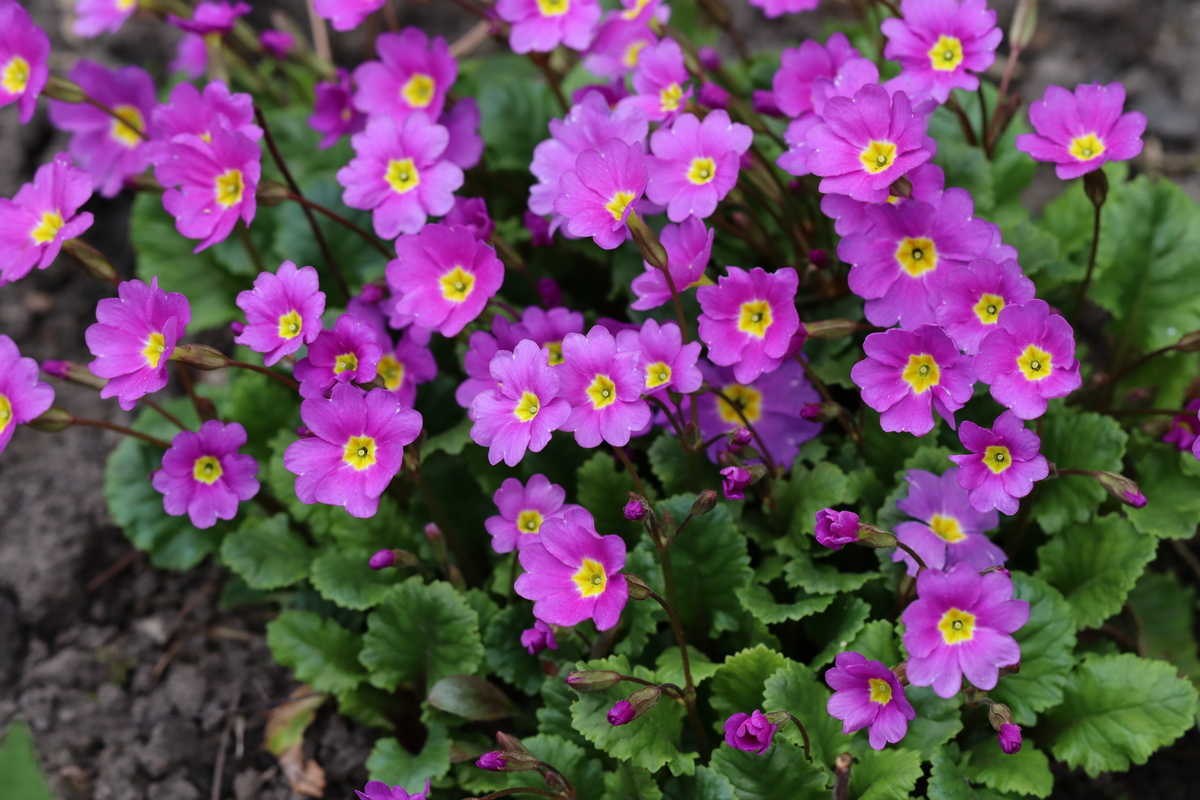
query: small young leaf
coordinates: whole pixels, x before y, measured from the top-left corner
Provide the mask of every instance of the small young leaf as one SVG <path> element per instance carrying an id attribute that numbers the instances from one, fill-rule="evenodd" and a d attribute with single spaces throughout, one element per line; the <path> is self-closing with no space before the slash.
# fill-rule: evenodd
<path id="1" fill-rule="evenodd" d="M 994 790 L 1043 798 L 1048 797 L 1052 791 L 1054 779 L 1050 770 L 1048 757 L 1027 740 L 1016 754 L 1008 755 L 1004 753 L 995 737 L 989 737 L 967 752 L 963 765 L 963 771 L 972 782 L 981 783 Z"/>
<path id="2" fill-rule="evenodd" d="M 345 693 L 359 685 L 366 677 L 366 671 L 358 661 L 358 655 L 362 645 L 361 637 L 345 629 L 336 622 L 309 611 L 287 610 L 267 625 L 267 643 L 275 660 L 293 670 L 298 681 L 309 684 L 318 692 Z"/>
<path id="3" fill-rule="evenodd" d="M 0 800 L 53 800 L 54 796 L 38 763 L 33 741 L 28 725 L 20 719 L 11 722 L 0 743 L 0 775 L 4 776 L 3 784 L 0 788 Z"/>
<path id="4" fill-rule="evenodd" d="M 438 681 L 429 691 L 427 700 L 435 708 L 466 719 L 476 721 L 490 721 L 506 718 L 517 712 L 517 708 L 501 689 L 483 679 L 470 675 L 452 675 Z"/>
<path id="5" fill-rule="evenodd" d="M 908 800 L 918 780 L 922 775 L 921 756 L 917 751 L 900 748 L 890 748 L 883 750 L 864 749 L 855 757 L 850 776 L 850 795 L 853 800 Z"/>
<path id="6" fill-rule="evenodd" d="M 246 519 L 237 531 L 226 537 L 221 549 L 222 560 L 244 579 L 251 588 L 264 589 L 276 589 L 294 584 L 307 576 L 316 550 L 305 543 L 301 537 L 290 530 L 286 513 L 280 513 L 268 518 L 254 517 Z"/>

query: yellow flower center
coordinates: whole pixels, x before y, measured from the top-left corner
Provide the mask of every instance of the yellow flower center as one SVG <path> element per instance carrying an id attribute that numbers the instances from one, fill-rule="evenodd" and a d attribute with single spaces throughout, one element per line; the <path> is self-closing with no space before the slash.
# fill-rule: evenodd
<path id="1" fill-rule="evenodd" d="M 65 223 L 62 216 L 57 210 L 43 212 L 40 221 L 29 234 L 36 244 L 44 244 L 53 240 Z"/>
<path id="2" fill-rule="evenodd" d="M 638 40 L 628 45 L 622 56 L 622 61 L 625 67 L 632 69 L 636 67 L 640 56 L 640 52 L 649 44 L 649 40 Z"/>
<path id="3" fill-rule="evenodd" d="M 693 184 L 698 186 L 707 184 L 715 178 L 716 165 L 713 159 L 705 157 L 698 157 L 693 159 L 686 174 L 687 179 Z"/>
<path id="4" fill-rule="evenodd" d="M 740 310 L 738 325 L 738 330 L 760 339 L 764 338 L 767 330 L 771 326 L 773 319 L 771 308 L 766 300 L 756 300 L 743 303 Z"/>
<path id="5" fill-rule="evenodd" d="M 8 397 L 0 392 L 0 432 L 3 432 L 12 420 L 13 416 L 12 405 Z"/>
<path id="6" fill-rule="evenodd" d="M 528 422 L 534 419 L 537 415 L 540 409 L 540 400 L 536 395 L 528 391 L 524 391 L 519 401 L 514 408 L 513 412 L 518 419 L 523 422 Z"/>
<path id="7" fill-rule="evenodd" d="M 147 343 L 142 352 L 148 364 L 151 368 L 157 368 L 162 360 L 165 350 L 165 338 L 162 333 L 156 332 L 150 334 L 147 339 Z"/>
<path id="8" fill-rule="evenodd" d="M 982 462 L 995 474 L 999 474 L 1003 472 L 1012 465 L 1012 461 L 1010 452 L 1007 447 L 994 445 L 986 447 Z"/>
<path id="9" fill-rule="evenodd" d="M 343 461 L 358 471 L 365 469 L 376 463 L 376 444 L 374 438 L 367 436 L 352 436 L 344 447 Z"/>
<path id="10" fill-rule="evenodd" d="M 941 35 L 938 40 L 928 52 L 932 67 L 936 71 L 953 71 L 964 61 L 964 54 L 961 40 L 955 37 L 945 35 Z"/>
<path id="11" fill-rule="evenodd" d="M 355 353 L 346 353 L 336 357 L 333 370 L 336 375 L 346 371 L 356 371 L 358 367 L 358 360 Z"/>
<path id="12" fill-rule="evenodd" d="M 730 384 L 722 388 L 723 398 L 718 395 L 717 402 L 718 413 L 722 420 L 728 423 L 740 426 L 744 424 L 742 418 L 738 413 L 739 409 L 747 422 L 753 423 L 758 421 L 762 415 L 762 393 L 754 388 L 738 384 Z"/>
<path id="13" fill-rule="evenodd" d="M 123 12 L 130 10 L 139 0 L 116 0 L 117 9 Z"/>
<path id="14" fill-rule="evenodd" d="M 868 172 L 876 174 L 889 168 L 895 160 L 896 150 L 896 144 L 889 142 L 872 140 L 869 144 L 860 154 L 860 160 Z"/>
<path id="15" fill-rule="evenodd" d="M 911 354 L 907 365 L 902 374 L 903 380 L 907 382 L 917 394 L 921 394 L 940 383 L 940 370 L 934 358 L 928 354 Z"/>
<path id="16" fill-rule="evenodd" d="M 882 679 L 872 678 L 869 679 L 870 693 L 869 700 L 880 705 L 885 705 L 892 700 L 892 689 L 888 681 Z"/>
<path id="17" fill-rule="evenodd" d="M 968 538 L 962 531 L 961 526 L 956 518 L 939 514 L 934 514 L 929 523 L 930 527 L 937 536 L 948 543 L 956 543 Z"/>
<path id="18" fill-rule="evenodd" d="M 636 19 L 651 0 L 637 0 L 635 6 L 621 12 L 621 16 L 625 19 L 631 21 Z"/>
<path id="19" fill-rule="evenodd" d="M 522 511 L 518 516 L 517 526 L 522 534 L 535 534 L 539 532 L 540 527 L 544 520 L 542 514 L 536 510 L 531 509 Z"/>
<path id="20" fill-rule="evenodd" d="M 410 107 L 417 109 L 424 109 L 430 105 L 435 96 L 436 84 L 431 76 L 421 73 L 414 73 L 408 80 L 401 89 L 401 96 Z"/>
<path id="21" fill-rule="evenodd" d="M 660 91 L 660 110 L 669 112 L 678 110 L 680 105 L 683 93 L 682 87 L 677 83 L 672 83 Z"/>
<path id="22" fill-rule="evenodd" d="M 119 120 L 113 120 L 110 130 L 111 137 L 124 146 L 131 149 L 139 145 L 142 140 L 141 135 L 144 130 L 144 118 L 140 111 L 135 107 L 127 105 L 119 105 L 112 109 L 114 114 Z"/>
<path id="23" fill-rule="evenodd" d="M 573 577 L 582 597 L 586 598 L 601 594 L 606 590 L 607 576 L 603 567 L 600 563 L 588 558 L 584 558 L 580 568 Z"/>
<path id="24" fill-rule="evenodd" d="M 618 221 L 622 219 L 625 213 L 627 208 L 636 196 L 632 193 L 623 191 L 619 191 L 603 206 L 612 216 L 614 220 Z"/>
<path id="25" fill-rule="evenodd" d="M 452 270 L 440 276 L 439 281 L 443 298 L 452 302 L 459 303 L 465 302 L 472 292 L 477 277 L 466 271 L 460 266 L 456 266 Z"/>
<path id="26" fill-rule="evenodd" d="M 404 365 L 397 360 L 394 355 L 389 354 L 382 357 L 377 367 L 377 373 L 383 377 L 385 388 L 392 391 L 397 390 L 402 383 L 405 372 Z"/>
<path id="27" fill-rule="evenodd" d="M 1079 161 L 1087 161 L 1102 155 L 1107 148 L 1094 132 L 1073 139 L 1069 148 L 1069 153 Z"/>
<path id="28" fill-rule="evenodd" d="M 215 193 L 217 203 L 225 208 L 229 208 L 241 202 L 244 194 L 244 185 L 242 171 L 232 168 L 215 179 Z"/>
<path id="29" fill-rule="evenodd" d="M 395 159 L 389 161 L 387 170 L 385 174 L 385 179 L 397 194 L 404 194 L 416 188 L 420 183 L 420 174 L 411 158 Z"/>
<path id="30" fill-rule="evenodd" d="M 980 298 L 979 302 L 974 306 L 973 311 L 981 322 L 986 325 L 996 324 L 1000 313 L 1006 305 L 1004 298 L 998 295 L 987 293 L 983 293 Z"/>
<path id="31" fill-rule="evenodd" d="M 918 277 L 925 273 L 936 269 L 938 260 L 936 246 L 932 239 L 921 237 L 905 237 L 900 243 L 895 254 L 895 259 L 903 270 L 913 277 Z"/>
<path id="32" fill-rule="evenodd" d="M 1051 354 L 1031 343 L 1017 359 L 1018 366 L 1028 381 L 1036 381 L 1046 378 L 1051 374 L 1052 360 Z"/>
<path id="33" fill-rule="evenodd" d="M 943 616 L 937 626 L 942 635 L 944 643 L 950 645 L 972 640 L 974 635 L 974 628 L 976 619 L 975 615 L 952 607 Z"/>
<path id="34" fill-rule="evenodd" d="M 549 353 L 548 364 L 551 366 L 559 365 L 565 362 L 562 352 L 562 343 L 560 339 L 559 341 L 548 342 L 544 346 L 548 349 Z"/>
<path id="35" fill-rule="evenodd" d="M 281 338 L 288 340 L 293 339 L 301 333 L 303 326 L 303 320 L 297 310 L 293 309 L 279 318 L 279 326 L 278 333 Z"/>
<path id="36" fill-rule="evenodd" d="M 537 0 L 539 10 L 544 17 L 555 17 L 562 16 L 568 13 L 570 6 L 570 0 Z"/>
<path id="37" fill-rule="evenodd" d="M 221 478 L 223 471 L 222 467 L 218 459 L 212 456 L 204 456 L 199 458 L 195 462 L 193 472 L 193 476 L 196 481 L 211 485 Z"/>
<path id="38" fill-rule="evenodd" d="M 670 382 L 672 375 L 672 371 L 669 365 L 661 361 L 646 365 L 645 369 L 646 375 L 646 385 L 648 389 L 653 389 Z"/>
<path id="39" fill-rule="evenodd" d="M 31 67 L 28 61 L 21 57 L 14 55 L 0 72 L 0 87 L 11 94 L 22 94 L 25 90 L 29 80 Z"/>
<path id="40" fill-rule="evenodd" d="M 616 402 L 617 393 L 615 384 L 609 376 L 602 374 L 597 374 L 592 383 L 585 391 L 591 400 L 594 409 L 599 410 Z"/>

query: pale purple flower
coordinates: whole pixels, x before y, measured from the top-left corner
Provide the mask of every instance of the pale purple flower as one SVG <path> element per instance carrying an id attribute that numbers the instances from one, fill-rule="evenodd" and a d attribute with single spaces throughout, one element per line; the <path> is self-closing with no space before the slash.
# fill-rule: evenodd
<path id="1" fill-rule="evenodd" d="M 498 553 L 505 553 L 524 547 L 527 543 L 539 541 L 542 526 L 545 521 L 562 516 L 570 509 L 583 509 L 573 504 L 565 504 L 566 490 L 550 482 L 543 474 L 534 474 L 524 486 L 517 478 L 506 478 L 492 497 L 500 514 L 485 519 L 485 528 L 492 537 L 492 548 Z"/>
<path id="2" fill-rule="evenodd" d="M 1033 282 L 1024 276 L 1016 261 L 1008 258 L 998 264 L 990 259 L 977 259 L 965 267 L 957 267 L 946 276 L 940 291 L 940 303 L 933 302 L 936 320 L 954 340 L 959 348 L 969 354 L 978 352 L 980 342 L 998 323 L 1000 312 L 1008 305 L 1020 305 L 1035 299 L 1035 288 Z"/>
<path id="3" fill-rule="evenodd" d="M 816 9 L 819 4 L 820 0 L 748 0 L 749 4 L 758 8 L 762 11 L 763 15 L 770 19 L 774 19 L 786 14 L 798 13 Z"/>
<path id="4" fill-rule="evenodd" d="M 33 22 L 27 11 L 17 2 L 0 2 L 0 108 L 15 102 L 18 106 L 20 123 L 25 124 L 32 119 L 38 98 L 49 78 L 48 58 L 50 53 L 50 41 L 45 32 Z"/>
<path id="5" fill-rule="evenodd" d="M 494 465 L 503 460 L 508 467 L 516 466 L 527 452 L 540 452 L 549 442 L 553 432 L 561 427 L 571 412 L 570 403 L 558 397 L 560 372 L 548 365 L 549 351 L 530 340 L 522 340 L 513 351 L 499 351 L 492 360 L 490 367 L 492 377 L 498 384 L 497 388 L 482 392 L 473 399 L 468 415 L 474 422 L 470 437 L 479 445 L 489 447 L 489 462 Z"/>
<path id="6" fill-rule="evenodd" d="M 115 33 L 138 9 L 138 0 L 77 0 L 75 7 L 76 19 L 72 28 L 75 35 L 85 38 L 92 38 L 106 32 Z"/>
<path id="7" fill-rule="evenodd" d="M 1072 328 L 1062 316 L 1051 313 L 1048 305 L 1042 300 L 1032 300 L 1022 305 L 1009 305 L 1001 313 L 997 327 L 982 340 L 979 352 L 975 359 L 975 370 L 979 380 L 991 387 L 992 398 L 1011 409 L 1022 419 L 1034 419 L 1045 413 L 1048 399 L 1066 396 L 1081 386 L 1080 365 L 1075 356 L 1075 345 Z"/>
<path id="8" fill-rule="evenodd" d="M 656 122 L 669 122 L 681 112 L 692 93 L 682 51 L 678 43 L 672 39 L 666 37 L 656 45 L 649 46 L 642 51 L 631 79 L 635 94 L 621 99 L 618 105 L 635 106 L 641 109 L 649 120 Z"/>
<path id="9" fill-rule="evenodd" d="M 332 27 L 337 31 L 349 31 L 358 27 L 369 15 L 382 8 L 387 0 L 314 0 L 313 7 L 317 15 L 330 21 Z"/>
<path id="10" fill-rule="evenodd" d="M 246 327 L 234 338 L 236 342 L 264 355 L 264 365 L 273 366 L 284 356 L 296 352 L 303 345 L 312 343 L 322 331 L 321 316 L 325 311 L 326 297 L 319 289 L 319 278 L 315 268 L 308 266 L 298 269 L 291 260 L 282 263 L 276 273 L 262 272 L 254 280 L 254 289 L 240 292 L 236 300 L 237 305 L 246 315 Z"/>
<path id="11" fill-rule="evenodd" d="M 488 241 L 496 226 L 488 213 L 486 202 L 483 198 L 470 198 L 456 197 L 454 207 L 443 219 L 442 223 L 447 226 L 466 228 L 478 241 Z"/>
<path id="12" fill-rule="evenodd" d="M 481 114 L 477 101 L 469 96 L 460 99 L 450 108 L 444 111 L 438 119 L 438 124 L 446 128 L 449 135 L 449 141 L 442 157 L 466 171 L 480 163 L 484 148 L 484 143 L 480 134 Z"/>
<path id="13" fill-rule="evenodd" d="M 457 76 L 457 62 L 450 54 L 445 40 L 439 36 L 432 40 L 419 28 L 407 27 L 398 34 L 386 33 L 377 36 L 375 47 L 380 60 L 363 63 L 354 70 L 354 81 L 357 87 L 353 102 L 357 109 L 371 116 L 385 115 L 398 125 L 413 112 L 424 112 L 433 121 L 441 114 L 448 93 Z"/>
<path id="14" fill-rule="evenodd" d="M 571 412 L 561 428 L 574 433 L 578 445 L 588 448 L 596 447 L 603 441 L 615 447 L 627 445 L 632 433 L 644 429 L 651 420 L 649 405 L 640 397 L 645 388 L 645 374 L 638 366 L 638 353 L 618 353 L 616 340 L 606 328 L 598 325 L 592 328 L 586 337 L 577 333 L 568 334 L 563 341 L 564 370 L 561 379 L 560 396 L 572 405 Z"/>
<path id="15" fill-rule="evenodd" d="M 1056 176 L 1067 181 L 1099 168 L 1105 163 L 1131 159 L 1141 153 L 1143 146 L 1142 137 L 1147 121 L 1145 115 L 1139 112 L 1122 113 L 1125 101 L 1125 90 L 1121 83 L 1101 84 L 1078 85 L 1073 93 L 1062 87 L 1053 85 L 1047 87 L 1044 97 L 1030 106 L 1029 117 L 1035 132 L 1016 136 L 1016 147 L 1036 160 L 1056 163 Z"/>
<path id="16" fill-rule="evenodd" d="M 708 358 L 719 366 L 733 366 L 738 382 L 747 384 L 755 380 L 759 375 L 773 371 L 790 355 L 792 337 L 801 327 L 795 305 L 798 277 L 794 269 L 787 267 L 771 274 L 757 267 L 748 272 L 738 267 L 729 266 L 728 275 L 720 278 L 715 286 L 701 286 L 696 293 L 702 311 L 698 323 L 699 337 L 708 348 Z"/>
<path id="17" fill-rule="evenodd" d="M 980 511 L 971 504 L 968 492 L 960 485 L 959 469 L 952 468 L 939 476 L 924 470 L 909 470 L 905 477 L 910 487 L 907 496 L 897 502 L 897 508 L 920 521 L 906 521 L 896 524 L 894 531 L 898 538 L 917 553 L 930 569 L 942 570 L 963 562 L 978 571 L 1005 563 L 1007 556 L 983 532 L 997 528 L 999 517 L 995 510 Z M 918 567 L 915 560 L 904 550 L 897 548 L 892 554 L 892 561 L 906 563 L 908 575 L 917 575 Z"/>
<path id="18" fill-rule="evenodd" d="M 844 545 L 858 541 L 858 534 L 860 519 L 858 515 L 850 511 L 837 511 L 827 507 L 815 513 L 815 538 L 822 545 L 833 550 L 840 550 Z"/>
<path id="19" fill-rule="evenodd" d="M 754 133 L 747 125 L 732 122 L 725 110 L 714 110 L 701 121 L 691 114 L 681 114 L 669 128 L 661 128 L 652 135 L 650 141 L 653 155 L 647 157 L 647 168 L 650 180 L 646 188 L 648 198 L 653 202 L 667 206 L 668 218 L 673 222 L 683 222 L 689 215 L 704 219 L 713 213 L 717 205 L 737 183 L 740 157 L 750 148 Z"/>
<path id="20" fill-rule="evenodd" d="M 884 51 L 885 58 L 898 60 L 903 70 L 895 81 L 916 103 L 931 96 L 937 103 L 945 103 L 954 88 L 972 92 L 980 86 L 977 74 L 985 72 L 995 60 L 995 51 L 1004 36 L 996 24 L 996 12 L 988 8 L 986 0 L 901 0 L 901 18 L 884 19 L 880 27 L 888 42 Z"/>
<path id="21" fill-rule="evenodd" d="M 744 500 L 744 492 L 751 484 L 751 473 L 744 468 L 736 466 L 730 466 L 719 471 L 722 477 L 722 491 L 726 499 L 735 500 Z"/>
<path id="22" fill-rule="evenodd" d="M 780 112 L 789 117 L 796 118 L 814 110 L 814 82 L 819 78 L 834 79 L 845 64 L 862 57 L 861 53 L 850 44 L 845 34 L 838 31 L 830 36 L 825 45 L 813 40 L 806 40 L 798 47 L 784 49 L 780 55 L 780 67 L 772 78 L 772 85 L 775 102 Z"/>
<path id="23" fill-rule="evenodd" d="M 882 750 L 887 744 L 900 742 L 906 734 L 909 722 L 915 719 L 916 713 L 906 697 L 903 686 L 894 673 L 880 661 L 870 661 L 857 652 L 844 652 L 836 656 L 834 667 L 826 672 L 824 680 L 836 692 L 827 700 L 827 711 L 833 717 L 843 721 L 843 734 L 850 734 L 865 727 L 869 728 L 869 745 L 876 750 Z"/>
<path id="24" fill-rule="evenodd" d="M 997 510 L 1008 515 L 1016 514 L 1019 506 L 1018 500 L 1032 492 L 1033 483 L 1048 477 L 1049 469 L 1047 459 L 1039 452 L 1041 441 L 1034 431 L 1026 429 L 1022 420 L 1009 409 L 998 417 L 990 430 L 969 421 L 964 421 L 960 430 L 961 443 L 971 452 L 967 455 L 949 455 L 950 460 L 959 466 L 957 479 L 962 488 L 967 489 L 972 506 L 979 511 Z"/>
<path id="25" fill-rule="evenodd" d="M 509 44 L 514 53 L 549 53 L 561 44 L 576 51 L 583 51 L 592 43 L 601 14 L 601 9 L 598 0 L 497 0 L 495 12 L 499 18 L 512 25 L 509 35 Z"/>
<path id="26" fill-rule="evenodd" d="M 699 218 L 691 216 L 678 225 L 666 224 L 658 236 L 667 253 L 667 269 L 677 292 L 681 294 L 688 289 L 699 285 L 705 281 L 704 271 L 710 259 L 715 231 L 706 228 Z M 644 272 L 633 279 L 631 287 L 637 298 L 630 307 L 637 310 L 647 310 L 658 307 L 672 300 L 671 288 L 663 271 L 643 261 Z"/>
<path id="27" fill-rule="evenodd" d="M 547 649 L 557 649 L 557 643 L 554 631 L 551 627 L 541 620 L 535 620 L 534 626 L 522 632 L 520 639 L 521 645 L 526 648 L 530 655 L 535 655 Z"/>
<path id="28" fill-rule="evenodd" d="M 380 334 L 379 340 L 385 349 L 377 367 L 377 374 L 383 378 L 385 388 L 396 393 L 402 405 L 411 406 L 415 403 L 418 385 L 432 381 L 438 374 L 437 364 L 428 344 L 419 334 L 420 328 L 410 328 L 403 333 L 391 351 L 386 350 L 391 335 L 384 333 Z"/>
<path id="29" fill-rule="evenodd" d="M 640 143 L 630 145 L 616 138 L 605 141 L 597 150 L 586 150 L 577 157 L 574 170 L 563 173 L 560 179 L 561 192 L 555 201 L 553 209 L 566 220 L 567 231 L 575 237 L 592 237 L 598 246 L 611 251 L 625 241 L 627 233 L 627 219 L 647 187 L 647 167 Z"/>
<path id="30" fill-rule="evenodd" d="M 154 488 L 163 495 L 163 506 L 166 513 L 173 516 L 187 515 L 195 528 L 204 529 L 214 526 L 218 519 L 231 520 L 236 516 L 239 502 L 253 498 L 260 488 L 256 476 L 258 465 L 254 457 L 236 452 L 249 440 L 244 427 L 235 421 L 226 425 L 217 420 L 208 420 L 201 425 L 198 432 L 182 431 L 174 436 L 170 448 L 163 455 L 162 468 L 154 473 L 151 481 Z"/>
<path id="31" fill-rule="evenodd" d="M 353 89 L 350 72 L 338 66 L 336 80 L 319 82 L 314 88 L 315 98 L 313 113 L 307 120 L 310 127 L 323 135 L 320 144 L 320 149 L 326 149 L 332 146 L 344 135 L 353 135 L 363 130 L 367 121 L 367 116 L 354 108 L 352 103 Z"/>
<path id="32" fill-rule="evenodd" d="M 92 183 L 85 172 L 73 166 L 67 154 L 58 152 L 50 162 L 38 168 L 33 181 L 22 186 L 12 200 L 0 197 L 0 285 L 25 277 L 34 267 L 45 269 L 55 260 L 65 240 L 76 238 L 91 227 L 93 219 L 92 213 L 78 211 L 92 195 Z"/>
<path id="33" fill-rule="evenodd" d="M 14 434 L 17 425 L 27 423 L 41 415 L 51 407 L 55 394 L 51 386 L 38 380 L 39 374 L 38 364 L 34 359 L 22 356 L 12 339 L 0 333 L 0 453 L 4 450 Z"/>
<path id="34" fill-rule="evenodd" d="M 227 33 L 232 30 L 238 18 L 250 12 L 251 6 L 243 1 L 233 4 L 226 2 L 202 2 L 194 8 L 192 18 L 182 18 L 169 13 L 166 21 L 186 32 L 201 36 Z"/>
<path id="35" fill-rule="evenodd" d="M 703 383 L 703 377 L 697 365 L 701 349 L 700 342 L 683 343 L 681 331 L 675 322 L 666 322 L 661 325 L 653 319 L 647 319 L 638 330 L 619 331 L 616 338 L 618 351 L 639 353 L 638 365 L 645 375 L 645 394 L 664 398 L 668 390 L 683 394 L 688 394 L 697 391 Z"/>
<path id="36" fill-rule="evenodd" d="M 382 352 L 377 333 L 373 326 L 346 312 L 339 317 L 333 329 L 321 331 L 309 346 L 307 355 L 296 363 L 293 374 L 300 383 L 300 396 L 307 398 L 325 397 L 331 388 L 352 383 L 368 383 L 375 378 Z"/>
<path id="37" fill-rule="evenodd" d="M 478 315 L 499 289 L 504 279 L 504 267 L 490 245 L 476 239 L 468 228 L 427 225 L 418 233 L 401 236 L 396 243 L 397 258 L 388 264 L 386 273 L 389 286 L 399 298 L 393 310 L 393 326 L 397 316 L 407 318 L 417 327 L 437 330 L 444 336 L 453 337 Z"/>
<path id="38" fill-rule="evenodd" d="M 766 752 L 770 745 L 778 726 L 770 721 L 760 710 L 756 709 L 751 714 L 737 713 L 730 716 L 724 724 L 725 740 L 728 746 L 760 755 Z"/>
<path id="39" fill-rule="evenodd" d="M 164 208 L 175 218 L 177 230 L 187 238 L 202 240 L 194 249 L 196 253 L 227 239 L 239 219 L 248 226 L 253 221 L 256 211 L 256 192 L 261 173 L 261 152 L 257 144 L 241 133 L 219 126 L 212 128 L 208 141 L 193 134 L 181 134 L 172 139 L 167 159 L 156 166 L 155 175 L 166 189 L 162 199 Z"/>
<path id="40" fill-rule="evenodd" d="M 1174 444 L 1180 452 L 1190 450 L 1200 435 L 1200 427 L 1196 413 L 1176 415 L 1172 418 L 1170 430 L 1163 438 L 1164 442 Z M 1200 411 L 1200 399 L 1193 399 L 1186 404 L 1185 409 L 1193 412 Z"/>
<path id="41" fill-rule="evenodd" d="M 203 77 L 207 69 L 208 60 L 207 47 L 204 37 L 196 34 L 186 33 L 178 40 L 175 58 L 169 63 L 168 68 L 170 73 L 183 75 L 187 80 L 195 81 Z"/>

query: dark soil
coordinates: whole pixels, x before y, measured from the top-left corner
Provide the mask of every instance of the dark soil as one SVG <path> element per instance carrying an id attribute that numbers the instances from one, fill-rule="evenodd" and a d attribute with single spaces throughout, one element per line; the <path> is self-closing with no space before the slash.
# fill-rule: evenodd
<path id="1" fill-rule="evenodd" d="M 0 458 L 0 732 L 15 718 L 29 721 L 44 769 L 59 797 L 104 800 L 193 800 L 207 798 L 292 798 L 288 783 L 261 744 L 266 710 L 297 688 L 289 672 L 274 665 L 263 640 L 264 616 L 256 611 L 217 609 L 224 573 L 210 563 L 183 575 L 153 570 L 112 525 L 101 494 L 104 459 L 117 440 L 113 434 L 77 428 L 52 436 L 21 429 Z M 1146 149 L 1135 168 L 1175 178 L 1200 200 L 1200 23 L 1200 3 L 1175 0 L 1043 0 L 1040 31 L 1017 73 L 1016 85 L 1025 98 L 1038 99 L 1047 84 L 1123 80 L 1131 105 L 1150 117 Z M 27 356 L 89 361 L 82 334 L 108 289 L 75 273 L 65 261 L 0 290 L 0 332 L 12 337 Z M 1099 798 L 1196 798 L 1200 790 L 1193 768 L 1200 753 L 1200 735 L 1195 730 L 1130 773 L 1091 780 L 1079 773 L 1060 775 L 1055 796 Z M 80 55 L 114 63 L 164 63 L 162 27 L 138 19 L 102 42 L 80 42 L 64 35 L 67 0 L 34 0 L 28 7 L 55 40 L 54 68 L 64 73 Z M 306 754 L 325 768 L 329 798 L 347 798 L 367 780 L 363 765 L 376 735 L 323 708 L 307 737 Z M 13 109 L 0 110 L 0 195 L 11 196 L 66 140 L 50 128 L 43 109 L 30 126 L 19 126 Z M 111 257 L 125 276 L 133 273 L 127 235 L 128 196 L 90 204 L 97 221 L 87 238 Z M 729 0 L 740 26 L 758 47 L 792 44 L 818 31 L 814 14 L 768 24 L 741 0 Z M 429 26 L 453 39 L 474 24 L 466 14 L 442 0 L 425 5 L 400 4 L 403 22 L 432 21 Z M 90 391 L 57 384 L 58 404 L 82 415 L 127 422 L 128 416 Z M 1047 169 L 1030 193 L 1030 204 L 1040 204 L 1061 187 Z M 255 22 L 267 25 L 267 7 L 280 6 L 302 20 L 298 3 L 258 3 Z M 993 0 L 1006 27 L 1014 0 Z M 361 40 L 339 41 L 349 58 L 361 53 Z M 827 8 L 842 14 L 847 6 L 826 0 Z"/>

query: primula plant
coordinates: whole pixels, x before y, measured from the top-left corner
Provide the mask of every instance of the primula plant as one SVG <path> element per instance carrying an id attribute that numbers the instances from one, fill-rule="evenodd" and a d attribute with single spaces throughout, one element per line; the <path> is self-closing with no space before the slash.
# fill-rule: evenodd
<path id="1" fill-rule="evenodd" d="M 178 56 L 162 76 L 89 62 L 50 71 L 48 38 L 14 0 L 0 0 L 0 104 L 25 123 L 40 102 L 70 140 L 0 212 L 0 284 L 70 261 L 111 286 L 86 333 L 91 363 L 35 362 L 0 334 L 0 443 L 89 424 L 126 435 L 109 459 L 104 490 L 113 518 L 158 567 L 185 570 L 210 557 L 229 568 L 222 602 L 266 608 L 269 648 L 310 693 L 378 734 L 362 799 L 530 796 L 584 800 L 1049 797 L 1056 775 L 1127 770 L 1195 724 L 1199 676 L 1188 543 L 1200 524 L 1200 208 L 1170 181 L 1134 176 L 1146 118 L 1125 110 L 1121 84 L 1056 87 L 1024 107 L 1009 81 L 1035 26 L 1036 2 L 1022 0 L 1007 35 L 984 0 L 864 0 L 820 37 L 774 52 L 746 52 L 724 0 L 454 0 L 475 29 L 457 42 L 399 24 L 388 0 L 315 0 L 313 26 L 254 31 L 247 4 L 78 1 L 76 33 L 103 36 L 136 12 L 183 30 Z M 132 192 L 137 276 L 123 276 L 89 243 L 88 197 Z M 128 428 L 52 405 L 55 381 L 80 383 L 136 414 Z M 1054 164 L 1062 192 L 1035 216 L 1020 200 L 1040 161 Z M 333 62 L 326 27 L 369 31 L 362 64 Z M 822 12 L 816 0 L 749 0 L 764 16 Z"/>

